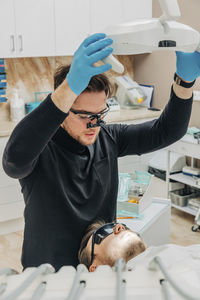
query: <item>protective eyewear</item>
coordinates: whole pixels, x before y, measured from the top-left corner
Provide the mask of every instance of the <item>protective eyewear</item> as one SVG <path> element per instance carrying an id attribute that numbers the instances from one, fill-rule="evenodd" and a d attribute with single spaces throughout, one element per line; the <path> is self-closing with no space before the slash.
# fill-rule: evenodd
<path id="1" fill-rule="evenodd" d="M 95 119 L 96 118 L 97 120 L 101 119 L 101 120 L 106 116 L 110 109 L 109 105 L 107 103 L 107 108 L 101 112 L 100 112 L 97 114 L 95 114 L 91 112 L 75 110 L 71 108 L 70 111 L 75 114 L 81 119 L 83 120 L 87 120 L 89 119 L 91 121 Z"/>
<path id="2" fill-rule="evenodd" d="M 107 224 L 106 224 L 97 229 L 93 234 L 92 238 L 91 255 L 91 259 L 90 264 L 91 266 L 94 258 L 94 246 L 95 244 L 99 244 L 108 236 L 113 233 L 113 228 L 118 224 L 116 223 L 109 223 Z M 130 229 L 124 224 L 122 224 L 125 228 L 126 230 Z"/>

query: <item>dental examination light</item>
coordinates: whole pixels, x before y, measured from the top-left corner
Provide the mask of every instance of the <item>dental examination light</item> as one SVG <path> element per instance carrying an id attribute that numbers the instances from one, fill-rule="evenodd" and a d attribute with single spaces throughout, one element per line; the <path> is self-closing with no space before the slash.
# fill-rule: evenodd
<path id="1" fill-rule="evenodd" d="M 113 39 L 113 54 L 120 55 L 126 55 L 146 53 L 161 50 L 168 50 L 188 52 L 200 51 L 200 33 L 189 26 L 175 21 L 181 16 L 177 0 L 159 0 L 160 5 L 163 13 L 160 18 L 144 19 L 139 19 L 132 22 L 108 26 L 104 31 L 107 35 L 109 37 Z M 121 74 L 124 70 L 123 66 L 112 54 L 102 61 L 112 64 L 112 69 Z"/>

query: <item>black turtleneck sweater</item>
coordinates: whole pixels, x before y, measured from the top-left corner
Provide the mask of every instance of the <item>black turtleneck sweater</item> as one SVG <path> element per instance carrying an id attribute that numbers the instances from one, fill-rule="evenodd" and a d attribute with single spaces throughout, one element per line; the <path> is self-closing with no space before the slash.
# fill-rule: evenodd
<path id="1" fill-rule="evenodd" d="M 170 100 L 159 119 L 136 125 L 128 125 L 116 124 L 103 126 L 95 143 L 89 146 L 83 146 L 71 137 L 60 125 L 68 115 L 58 109 L 52 101 L 50 94 L 41 105 L 23 119 L 14 129 L 5 149 L 3 157 L 3 166 L 5 171 L 9 176 L 19 179 L 26 206 L 24 211 L 25 225 L 22 258 L 23 267 L 37 266 L 43 263 L 51 263 L 57 270 L 64 265 L 78 265 L 77 254 L 82 236 L 86 227 L 96 219 L 101 218 L 109 222 L 115 220 L 116 208 L 116 202 L 118 187 L 118 175 L 117 158 L 126 155 L 138 155 L 160 149 L 180 139 L 186 132 L 191 112 L 192 100 L 185 100 L 177 98 L 172 90 Z"/>

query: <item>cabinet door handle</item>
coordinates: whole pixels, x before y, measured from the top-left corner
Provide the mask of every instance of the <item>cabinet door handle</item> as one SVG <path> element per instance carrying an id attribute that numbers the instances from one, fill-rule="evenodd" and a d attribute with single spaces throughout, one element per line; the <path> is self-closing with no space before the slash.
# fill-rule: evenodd
<path id="1" fill-rule="evenodd" d="M 20 45 L 19 51 L 22 52 L 23 50 L 23 40 L 22 35 L 20 35 L 18 36 Z"/>
<path id="2" fill-rule="evenodd" d="M 14 36 L 15 35 L 11 35 L 10 37 L 11 45 L 11 52 L 14 52 L 15 50 Z"/>

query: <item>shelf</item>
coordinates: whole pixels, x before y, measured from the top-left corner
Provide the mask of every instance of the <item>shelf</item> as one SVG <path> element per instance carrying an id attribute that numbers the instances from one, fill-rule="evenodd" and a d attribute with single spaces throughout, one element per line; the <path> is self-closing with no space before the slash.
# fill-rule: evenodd
<path id="1" fill-rule="evenodd" d="M 190 214 L 194 216 L 196 216 L 198 210 L 193 209 L 187 206 L 183 206 L 183 207 L 173 204 L 171 204 L 171 206 L 177 209 Z"/>
<path id="2" fill-rule="evenodd" d="M 197 140 L 187 135 L 188 136 L 184 136 L 182 139 L 167 147 L 166 149 L 172 152 L 176 152 L 180 154 L 198 159 L 200 159 L 200 144 L 197 144 Z"/>
<path id="3" fill-rule="evenodd" d="M 185 156 L 188 156 L 192 158 L 200 159 L 200 144 L 198 144 L 196 139 L 192 138 L 194 137 L 187 134 L 181 139 L 168 147 L 167 148 L 168 152 L 167 165 L 169 168 L 170 164 L 170 152 L 176 152 Z M 188 175 L 186 175 L 181 172 L 180 173 L 168 175 L 170 176 L 166 178 L 167 184 L 167 193 L 169 193 L 169 179 L 185 184 L 197 189 L 200 189 L 200 186 L 196 184 L 196 178 Z M 171 206 L 181 211 L 183 211 L 194 216 L 196 216 L 198 210 L 196 210 L 187 206 L 182 207 L 174 204 L 171 205 Z"/>
<path id="4" fill-rule="evenodd" d="M 169 176 L 169 178 L 182 183 L 189 185 L 198 189 L 200 189 L 200 186 L 196 184 L 196 179 L 194 179 L 194 177 L 187 175 L 186 175 L 182 173 L 176 173 L 178 174 L 173 174 Z"/>

